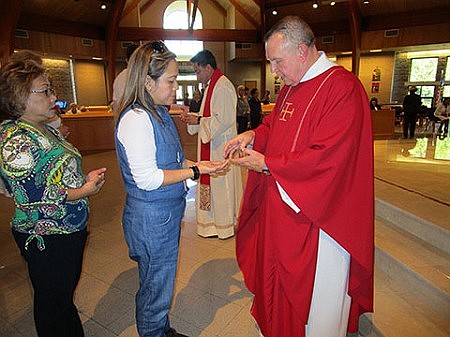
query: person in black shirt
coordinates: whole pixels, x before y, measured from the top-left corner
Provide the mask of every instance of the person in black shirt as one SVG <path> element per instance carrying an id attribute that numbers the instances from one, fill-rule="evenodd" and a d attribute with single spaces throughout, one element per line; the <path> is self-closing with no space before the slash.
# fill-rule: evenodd
<path id="1" fill-rule="evenodd" d="M 250 121 L 251 129 L 255 129 L 261 122 L 262 118 L 262 113 L 261 102 L 258 97 L 259 93 L 257 89 L 253 88 L 250 92 L 250 97 L 248 102 L 250 107 Z"/>
<path id="2" fill-rule="evenodd" d="M 416 128 L 417 115 L 419 111 L 422 104 L 420 96 L 416 94 L 417 88 L 413 85 L 409 90 L 409 94 L 404 98 L 403 105 L 404 116 L 403 131 L 404 138 L 407 139 L 408 137 L 408 129 L 409 131 L 409 138 L 414 138 L 415 126 Z"/>
<path id="3" fill-rule="evenodd" d="M 200 111 L 201 104 L 202 100 L 202 97 L 200 91 L 196 90 L 195 90 L 193 94 L 193 98 L 190 103 L 189 107 L 189 111 L 192 112 L 196 113 Z"/>

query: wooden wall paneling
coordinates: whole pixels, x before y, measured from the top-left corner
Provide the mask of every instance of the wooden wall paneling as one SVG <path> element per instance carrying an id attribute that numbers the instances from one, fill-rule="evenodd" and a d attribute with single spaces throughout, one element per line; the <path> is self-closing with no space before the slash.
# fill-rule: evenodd
<path id="1" fill-rule="evenodd" d="M 0 29 L 0 65 L 5 63 L 9 58 L 14 49 L 14 38 L 15 32 L 18 22 L 22 5 L 22 1 L 12 0 L 2 0 L 0 3 L 0 22 L 2 22 L 2 29 Z"/>
<path id="2" fill-rule="evenodd" d="M 93 40 L 93 46 L 82 46 L 82 37 L 71 36 L 34 31 L 29 31 L 29 39 L 19 38 L 15 37 L 15 45 L 16 49 L 28 49 L 36 51 L 40 53 L 55 56 L 69 57 L 70 54 L 75 57 L 90 58 L 94 56 L 101 57 L 105 57 L 105 42 L 101 40 Z"/>
<path id="3" fill-rule="evenodd" d="M 421 26 L 400 28 L 398 37 L 384 37 L 385 30 L 373 31 L 366 31 L 362 33 L 362 50 L 397 48 L 400 47 L 407 47 L 417 45 L 440 44 L 450 43 L 450 22 L 440 24 Z"/>
<path id="4" fill-rule="evenodd" d="M 328 53 L 334 53 L 346 51 L 351 51 L 352 49 L 352 40 L 351 36 L 348 32 L 347 34 L 340 34 L 332 35 L 334 39 L 333 43 L 322 43 L 322 36 L 316 36 L 316 45 L 319 50 L 322 50 Z"/>
<path id="5" fill-rule="evenodd" d="M 236 48 L 235 49 L 235 57 L 238 59 L 260 59 L 262 56 L 265 60 L 264 51 L 264 44 L 262 43 L 252 43 L 250 49 Z"/>
<path id="6" fill-rule="evenodd" d="M 433 25 L 441 23 L 448 23 L 450 15 L 450 6 L 445 7 L 430 8 L 412 12 L 412 11 L 390 14 L 367 16 L 369 17 L 364 18 L 363 26 L 365 30 L 369 31 L 408 27 L 429 25 Z"/>
<path id="7" fill-rule="evenodd" d="M 433 26 L 429 25 L 423 26 L 407 27 L 400 29 L 400 39 L 398 45 L 399 47 L 415 45 L 425 45 L 429 44 L 450 43 L 450 18 L 449 21 L 445 23 L 437 24 Z"/>
<path id="8" fill-rule="evenodd" d="M 103 40 L 105 39 L 105 31 L 103 27 L 61 19 L 44 15 L 26 13 L 22 13 L 17 26 L 18 28 L 32 31 L 36 31 L 80 37 Z"/>

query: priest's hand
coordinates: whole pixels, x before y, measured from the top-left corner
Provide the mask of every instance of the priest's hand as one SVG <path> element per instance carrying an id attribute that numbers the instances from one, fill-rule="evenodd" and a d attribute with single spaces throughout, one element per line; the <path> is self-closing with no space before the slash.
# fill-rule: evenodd
<path id="1" fill-rule="evenodd" d="M 258 172 L 262 172 L 265 167 L 265 156 L 262 154 L 252 149 L 248 148 L 244 148 L 238 150 L 239 155 L 229 159 L 232 164 L 238 165 L 248 169 L 253 170 Z"/>
<path id="2" fill-rule="evenodd" d="M 252 144 L 254 140 L 255 134 L 253 130 L 250 130 L 245 132 L 238 135 L 229 141 L 227 143 L 224 148 L 224 152 L 223 154 L 224 158 L 232 158 L 235 154 L 236 151 L 243 151 L 248 145 Z"/>
<path id="3" fill-rule="evenodd" d="M 186 112 L 187 111 L 182 111 L 182 113 L 180 115 L 180 120 L 185 123 L 191 125 L 195 125 L 199 124 L 199 118 L 198 114 L 194 113 Z"/>

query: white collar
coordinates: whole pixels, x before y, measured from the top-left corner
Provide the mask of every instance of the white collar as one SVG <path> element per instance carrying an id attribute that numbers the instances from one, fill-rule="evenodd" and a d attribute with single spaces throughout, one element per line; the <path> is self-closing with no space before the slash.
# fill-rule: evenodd
<path id="1" fill-rule="evenodd" d="M 324 51 L 319 51 L 320 55 L 318 59 L 308 70 L 300 81 L 300 82 L 304 82 L 311 79 L 316 77 L 323 73 L 332 67 L 338 66 L 337 64 L 328 59 Z"/>

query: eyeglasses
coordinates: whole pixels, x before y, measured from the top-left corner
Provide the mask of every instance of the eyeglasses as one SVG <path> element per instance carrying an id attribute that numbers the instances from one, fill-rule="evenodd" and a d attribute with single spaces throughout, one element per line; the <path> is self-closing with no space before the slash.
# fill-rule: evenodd
<path id="1" fill-rule="evenodd" d="M 151 44 L 150 44 L 152 48 L 155 53 L 165 53 L 163 52 L 167 51 L 167 47 L 165 45 L 162 41 L 153 41 L 155 42 L 151 42 Z"/>
<path id="2" fill-rule="evenodd" d="M 31 90 L 29 91 L 32 93 L 45 93 L 46 96 L 49 97 L 52 95 L 56 96 L 56 93 L 54 89 L 52 88 L 46 88 L 48 89 Z"/>

